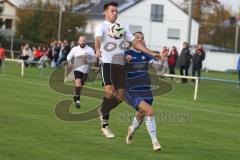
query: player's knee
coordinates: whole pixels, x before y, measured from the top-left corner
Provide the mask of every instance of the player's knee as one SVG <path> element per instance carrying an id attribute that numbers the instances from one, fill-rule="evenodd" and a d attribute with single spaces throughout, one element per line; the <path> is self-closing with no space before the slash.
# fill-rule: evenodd
<path id="1" fill-rule="evenodd" d="M 143 122 L 145 116 L 144 113 L 138 112 L 136 115 L 137 120 L 141 123 Z"/>
<path id="2" fill-rule="evenodd" d="M 116 96 L 116 99 L 120 102 L 118 103 L 122 103 L 123 99 L 124 101 L 124 96 L 123 95 L 120 95 Z"/>
<path id="3" fill-rule="evenodd" d="M 105 91 L 105 97 L 110 98 L 114 97 L 115 93 L 114 90 L 110 89 L 109 89 Z"/>
<path id="4" fill-rule="evenodd" d="M 152 108 L 150 106 L 146 111 L 146 116 L 150 117 L 154 116 L 154 112 Z"/>

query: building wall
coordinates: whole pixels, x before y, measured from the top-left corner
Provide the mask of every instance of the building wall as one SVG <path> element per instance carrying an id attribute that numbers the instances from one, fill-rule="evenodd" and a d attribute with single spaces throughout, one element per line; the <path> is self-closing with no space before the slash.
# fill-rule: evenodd
<path id="1" fill-rule="evenodd" d="M 7 29 L 6 30 L 6 26 L 4 24 L 1 29 L 0 27 L 0 32 L 6 36 L 11 36 L 12 34 L 12 30 L 13 29 L 14 34 L 16 31 L 16 7 L 13 6 L 8 3 L 5 2 L 4 4 L 3 2 L 4 10 L 1 16 L 0 17 L 2 19 L 5 21 L 7 19 L 12 19 L 12 25 L 12 29 Z"/>
<path id="2" fill-rule="evenodd" d="M 188 15 L 178 8 L 173 4 L 167 0 L 145 0 L 145 1 L 138 3 L 124 11 L 120 13 L 117 21 L 118 23 L 126 25 L 130 27 L 134 25 L 135 27 L 140 26 L 141 30 L 145 35 L 146 44 L 150 48 L 157 51 L 161 50 L 164 45 L 170 47 L 174 45 L 180 50 L 182 45 L 182 42 L 187 41 L 188 21 Z M 164 6 L 164 18 L 163 22 L 151 22 L 151 4 L 159 4 Z M 199 24 L 193 20 L 192 25 L 191 44 L 194 45 L 198 44 Z M 98 24 L 102 22 L 103 19 L 90 19 L 87 26 L 85 31 L 88 33 L 92 33 L 95 29 Z M 169 28 L 176 29 L 180 29 L 180 39 L 168 39 L 167 33 Z"/>
<path id="3" fill-rule="evenodd" d="M 238 54 L 222 53 L 214 52 L 210 52 L 210 51 L 206 53 L 206 57 L 204 62 L 203 63 L 203 68 L 208 70 L 217 71 L 222 71 L 224 72 L 228 70 L 236 70 L 237 66 L 238 59 L 240 55 Z"/>
<path id="4" fill-rule="evenodd" d="M 104 19 L 103 18 L 101 19 L 88 19 L 86 28 L 85 29 L 86 34 L 87 33 L 94 34 L 95 31 L 98 24 L 102 23 Z"/>
<path id="5" fill-rule="evenodd" d="M 119 14 L 118 21 L 123 24 L 130 25 L 137 25 L 142 26 L 142 31 L 145 35 L 145 39 L 148 46 L 152 49 L 156 50 L 160 50 L 164 46 L 175 46 L 180 48 L 182 42 L 187 41 L 188 21 L 188 15 L 183 12 L 183 11 L 179 9 L 173 4 L 167 0 L 154 0 L 148 1 L 150 0 L 146 0 L 143 2 L 139 3 L 125 11 Z M 153 4 L 164 5 L 164 13 L 163 22 L 151 22 L 151 5 Z M 192 20 L 192 31 L 191 44 L 196 45 L 198 42 L 198 36 L 199 24 Z M 168 39 L 167 33 L 169 28 L 176 29 L 180 29 L 180 39 Z"/>

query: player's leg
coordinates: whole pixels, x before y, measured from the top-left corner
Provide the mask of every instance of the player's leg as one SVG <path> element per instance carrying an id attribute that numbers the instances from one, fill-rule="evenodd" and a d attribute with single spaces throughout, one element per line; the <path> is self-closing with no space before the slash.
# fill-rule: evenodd
<path id="1" fill-rule="evenodd" d="M 114 92 L 114 96 L 113 93 L 112 93 L 108 96 L 113 95 L 113 96 L 108 98 L 111 98 L 112 105 L 109 106 L 109 113 L 116 107 L 124 100 L 125 88 L 125 70 L 124 66 L 120 65 L 112 64 L 111 68 L 111 77 L 112 83 L 114 87 L 112 89 L 111 87 L 111 92 L 115 91 Z"/>
<path id="2" fill-rule="evenodd" d="M 74 97 L 74 101 L 76 105 L 77 108 L 80 108 L 80 101 L 81 91 L 84 84 L 87 78 L 87 74 L 85 74 L 79 71 L 74 71 L 75 87 Z"/>
<path id="3" fill-rule="evenodd" d="M 115 97 L 116 93 L 115 89 L 113 85 L 108 85 L 104 87 L 105 89 L 105 96 L 104 96 L 101 108 L 98 110 L 100 115 L 101 129 L 106 138 L 113 138 L 114 136 L 114 135 L 111 130 L 109 126 L 109 121 L 108 121 L 110 116 L 110 112 L 119 104 L 118 100 Z"/>
<path id="4" fill-rule="evenodd" d="M 132 123 L 128 128 L 128 133 L 126 138 L 126 142 L 127 144 L 131 144 L 133 138 L 136 131 L 140 126 L 142 123 L 145 116 L 145 114 L 143 112 L 137 111 L 135 117 L 133 119 Z"/>
<path id="5" fill-rule="evenodd" d="M 114 135 L 110 129 L 109 126 L 109 121 L 108 123 L 110 113 L 109 112 L 118 105 L 118 102 L 115 97 L 116 93 L 116 90 L 113 84 L 112 79 L 112 74 L 111 72 L 112 68 L 112 64 L 108 63 L 103 63 L 101 66 L 101 75 L 105 92 L 105 96 L 104 96 L 102 104 L 98 111 L 100 116 L 101 129 L 104 135 L 108 138 L 113 138 L 114 136 Z"/>
<path id="6" fill-rule="evenodd" d="M 150 107 L 151 101 L 150 103 L 145 101 L 142 101 L 139 105 L 139 107 L 138 107 L 140 111 L 144 113 L 146 118 L 146 125 L 147 129 L 152 141 L 154 151 L 155 150 L 160 150 L 161 148 L 160 144 L 157 138 L 156 126 L 155 115 L 154 117 L 154 112 L 151 106 Z"/>
<path id="7" fill-rule="evenodd" d="M 110 112 L 120 104 L 123 100 L 124 93 L 124 89 L 120 89 L 116 91 L 114 86 L 105 86 L 105 93 L 106 93 L 104 98 L 102 106 L 106 106 L 107 107 L 102 107 L 100 110 L 103 115 L 103 125 L 102 127 L 104 128 L 109 125 L 108 122 L 110 116 Z"/>

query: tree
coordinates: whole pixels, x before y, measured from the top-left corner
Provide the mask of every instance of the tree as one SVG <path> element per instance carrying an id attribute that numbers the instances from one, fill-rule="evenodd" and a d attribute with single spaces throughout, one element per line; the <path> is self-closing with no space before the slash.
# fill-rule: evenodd
<path id="1" fill-rule="evenodd" d="M 19 20 L 17 24 L 17 35 L 29 40 L 42 43 L 48 43 L 52 40 L 57 38 L 58 33 L 58 29 L 59 23 L 58 25 L 60 7 L 59 3 L 55 4 L 49 1 L 45 2 L 46 3 L 40 2 L 27 1 L 27 5 L 23 6 L 17 13 Z M 72 13 L 69 11 L 65 11 L 63 14 L 61 37 L 68 40 L 76 40 L 80 33 L 78 32 L 77 28 L 84 28 L 86 24 L 86 20 L 84 15 L 79 13 Z"/>
<path id="2" fill-rule="evenodd" d="M 209 38 L 209 33 L 210 33 L 223 24 L 225 20 L 229 19 L 231 16 L 231 14 L 229 10 L 225 8 L 224 7 L 219 1 L 220 0 L 194 0 L 193 11 L 193 18 L 197 20 L 200 24 L 199 42 L 202 43 L 218 42 L 217 40 L 218 38 L 216 37 L 215 41 L 212 41 L 210 36 Z M 220 34 L 219 41 L 223 41 L 222 40 L 220 37 L 224 36 L 225 33 L 221 33 L 221 32 L 217 34 Z M 184 0 L 184 2 L 182 3 L 188 4 L 189 2 L 189 0 Z M 187 11 L 188 5 L 183 5 L 187 7 L 183 8 Z M 231 31 L 228 33 L 232 32 L 231 29 L 229 29 L 225 31 Z"/>
<path id="3" fill-rule="evenodd" d="M 3 1 L 1 1 L 0 4 L 0 17 L 2 14 L 4 9 L 3 5 Z M 1 17 L 0 20 L 0 29 L 4 23 Z"/>

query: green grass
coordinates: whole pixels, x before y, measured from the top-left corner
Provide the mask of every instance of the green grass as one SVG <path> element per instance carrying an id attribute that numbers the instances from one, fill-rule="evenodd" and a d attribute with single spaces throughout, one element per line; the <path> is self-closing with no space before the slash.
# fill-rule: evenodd
<path id="1" fill-rule="evenodd" d="M 134 160 L 147 159 L 176 160 L 201 160 L 206 159 L 213 160 L 240 159 L 240 139 L 240 104 L 239 106 L 240 89 L 236 89 L 236 84 L 229 84 L 206 81 L 201 81 L 199 91 L 198 101 L 193 102 L 193 90 L 194 86 L 190 84 L 178 84 L 173 82 L 174 89 L 171 93 L 155 98 L 153 106 L 157 114 L 157 120 L 158 134 L 163 150 L 157 153 L 153 152 L 149 136 L 146 130 L 145 123 L 137 132 L 132 145 L 125 145 L 125 139 L 127 128 L 130 122 L 128 117 L 124 116 L 135 113 L 130 107 L 123 103 L 116 109 L 112 112 L 110 124 L 116 136 L 114 139 L 110 140 L 103 137 L 100 131 L 100 126 L 98 120 L 94 120 L 86 122 L 67 122 L 59 120 L 55 115 L 54 110 L 55 104 L 63 99 L 72 99 L 71 95 L 65 95 L 59 94 L 49 88 L 48 83 L 47 76 L 42 80 L 40 78 L 40 73 L 38 68 L 27 68 L 25 77 L 19 77 L 20 71 L 19 66 L 15 65 L 9 65 L 5 74 L 0 73 L 0 160 L 24 160 L 28 159 L 41 160 L 92 160 L 97 159 L 110 160 L 121 159 L 125 160 L 129 159 Z M 82 97 L 82 109 L 79 111 L 72 106 L 70 110 L 74 113 L 83 112 L 102 102 L 94 98 Z M 186 115 L 190 119 L 183 121 L 177 119 L 174 121 L 171 116 L 169 120 L 159 118 L 159 112 L 167 114 Z M 225 77 L 223 73 L 204 73 L 204 76 L 220 78 Z M 235 80 L 236 75 L 230 73 L 226 79 Z M 87 85 L 90 86 L 100 88 L 100 82 Z M 46 70 L 46 75 L 52 70 Z"/>

